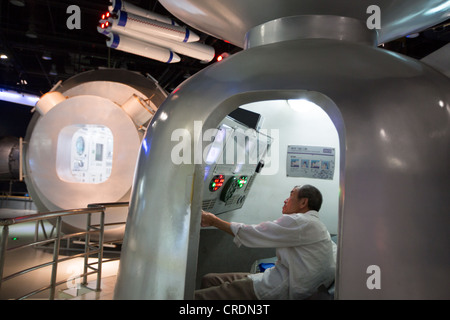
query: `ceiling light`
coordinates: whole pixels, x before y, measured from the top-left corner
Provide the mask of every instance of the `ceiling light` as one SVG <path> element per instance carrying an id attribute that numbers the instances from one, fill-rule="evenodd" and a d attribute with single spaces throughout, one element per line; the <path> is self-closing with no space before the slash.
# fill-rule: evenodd
<path id="1" fill-rule="evenodd" d="M 38 37 L 36 31 L 35 31 L 36 29 L 34 24 L 30 24 L 29 27 L 28 31 L 26 32 L 26 36 L 30 38 L 36 38 Z"/>
<path id="2" fill-rule="evenodd" d="M 25 0 L 9 0 L 10 3 L 16 6 L 23 7 L 25 6 Z"/>
<path id="3" fill-rule="evenodd" d="M 0 54 L 0 59 L 8 59 L 8 56 L 5 54 Z"/>
<path id="4" fill-rule="evenodd" d="M 58 75 L 57 71 L 56 66 L 55 64 L 52 64 L 49 74 L 54 76 Z"/>
<path id="5" fill-rule="evenodd" d="M 44 52 L 42 55 L 42 59 L 45 60 L 52 60 L 52 58 L 51 53 L 47 52 Z"/>
<path id="6" fill-rule="evenodd" d="M 308 113 L 313 111 L 318 108 L 321 109 L 318 105 L 308 100 L 304 99 L 291 99 L 287 100 L 288 105 L 294 110 L 301 113 Z"/>
<path id="7" fill-rule="evenodd" d="M 406 38 L 412 38 L 410 39 L 415 38 L 419 37 L 420 34 L 418 33 L 414 33 L 407 35 Z"/>
<path id="8" fill-rule="evenodd" d="M 33 39 L 37 38 L 37 34 L 32 30 L 30 29 L 26 32 L 26 36 L 30 38 L 34 38 Z"/>

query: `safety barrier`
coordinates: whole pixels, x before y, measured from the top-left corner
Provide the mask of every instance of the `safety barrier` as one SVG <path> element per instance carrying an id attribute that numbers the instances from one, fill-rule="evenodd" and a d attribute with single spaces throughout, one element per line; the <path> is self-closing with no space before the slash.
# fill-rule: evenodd
<path id="1" fill-rule="evenodd" d="M 83 284 L 87 284 L 87 276 L 97 273 L 96 291 L 101 291 L 101 285 L 102 263 L 112 261 L 117 259 L 103 260 L 103 238 L 105 226 L 124 224 L 126 222 L 113 223 L 105 224 L 105 212 L 108 207 L 128 206 L 129 202 L 116 202 L 114 203 L 104 203 L 90 204 L 87 208 L 66 210 L 35 214 L 12 218 L 0 219 L 0 226 L 2 226 L 2 234 L 0 246 L 0 290 L 3 282 L 28 273 L 32 271 L 51 266 L 52 267 L 50 285 L 38 289 L 28 293 L 18 298 L 18 300 L 24 299 L 46 290 L 50 290 L 49 299 L 54 300 L 57 286 L 66 283 L 68 279 L 57 282 L 57 277 L 58 263 L 81 257 L 84 257 L 84 265 L 83 274 L 78 275 L 77 279 L 83 277 Z M 34 266 L 4 277 L 3 275 L 6 253 L 33 246 L 40 246 L 53 243 L 53 257 L 52 261 Z M 51 218 L 54 222 L 55 236 L 52 237 L 53 231 L 50 236 L 43 240 L 38 240 L 37 233 L 35 236 L 35 241 L 19 246 L 8 248 L 9 226 L 21 223 L 30 222 L 36 222 L 36 228 L 45 220 L 50 220 Z M 86 231 L 69 234 L 62 234 L 61 230 L 62 220 L 64 216 L 87 214 Z M 85 236 L 85 245 L 84 252 L 60 259 L 59 255 L 61 240 L 67 239 L 68 240 L 74 237 L 80 237 Z M 100 223 L 96 225 L 91 224 L 92 214 L 100 214 Z M 90 236 L 96 233 L 99 235 L 95 246 L 91 246 Z M 93 255 L 97 255 L 98 261 L 94 263 L 88 263 L 88 258 Z M 92 267 L 96 264 L 97 268 Z"/>

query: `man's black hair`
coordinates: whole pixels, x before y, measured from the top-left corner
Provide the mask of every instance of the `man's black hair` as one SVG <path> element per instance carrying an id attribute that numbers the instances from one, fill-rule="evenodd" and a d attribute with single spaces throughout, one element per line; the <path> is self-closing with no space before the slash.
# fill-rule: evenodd
<path id="1" fill-rule="evenodd" d="M 303 185 L 301 186 L 297 186 L 298 192 L 298 199 L 305 198 L 309 199 L 308 200 L 308 208 L 311 210 L 319 211 L 321 207 L 323 199 L 322 196 L 321 192 L 315 187 L 311 185 Z"/>

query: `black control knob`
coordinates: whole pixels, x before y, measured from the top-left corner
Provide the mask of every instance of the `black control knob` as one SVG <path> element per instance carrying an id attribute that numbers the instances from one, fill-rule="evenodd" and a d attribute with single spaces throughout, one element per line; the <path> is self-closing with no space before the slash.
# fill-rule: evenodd
<path id="1" fill-rule="evenodd" d="M 220 200 L 226 202 L 231 198 L 238 187 L 238 179 L 235 177 L 231 177 L 226 183 L 223 190 L 222 191 L 220 196 Z"/>

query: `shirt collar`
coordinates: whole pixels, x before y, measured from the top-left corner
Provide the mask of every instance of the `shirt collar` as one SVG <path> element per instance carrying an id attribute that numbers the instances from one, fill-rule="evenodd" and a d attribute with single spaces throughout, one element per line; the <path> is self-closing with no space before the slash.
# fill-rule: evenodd
<path id="1" fill-rule="evenodd" d="M 308 215 L 312 215 L 316 217 L 320 216 L 319 215 L 318 211 L 314 210 L 310 210 L 305 213 L 303 214 Z"/>

